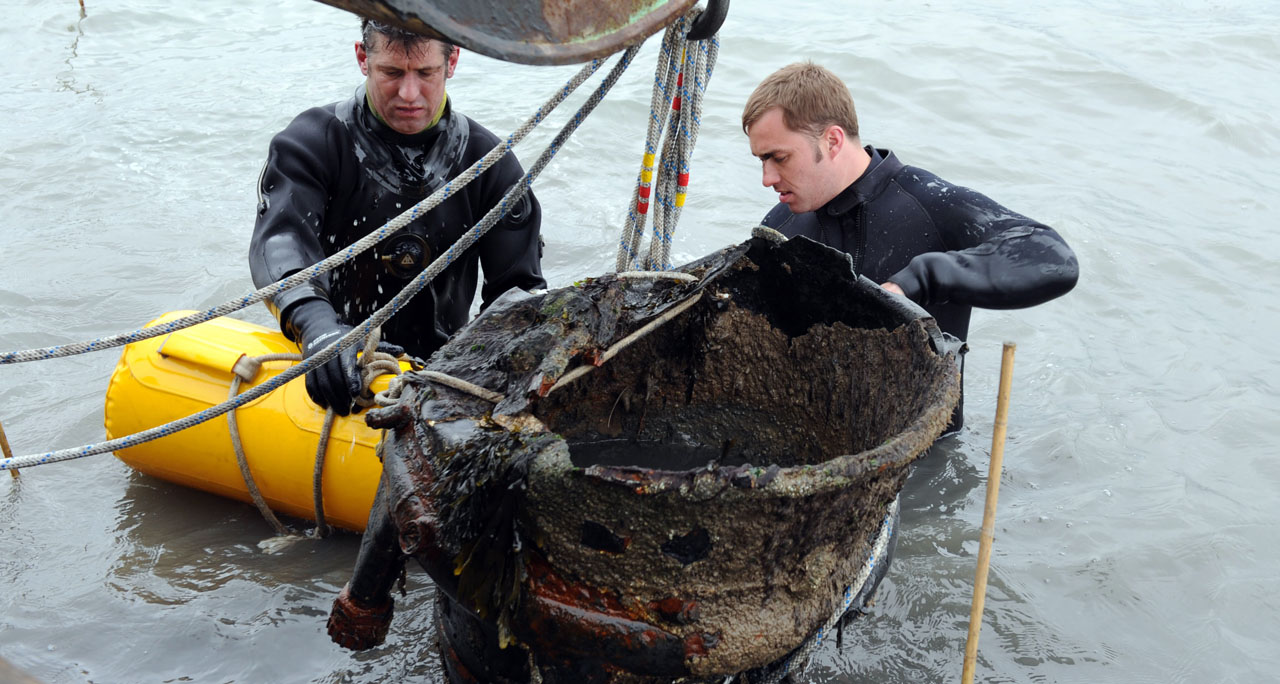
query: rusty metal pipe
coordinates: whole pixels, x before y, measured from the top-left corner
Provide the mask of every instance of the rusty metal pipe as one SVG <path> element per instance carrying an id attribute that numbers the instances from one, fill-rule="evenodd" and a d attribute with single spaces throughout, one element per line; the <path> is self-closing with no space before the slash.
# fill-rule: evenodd
<path id="1" fill-rule="evenodd" d="M 359 551 L 353 576 L 349 584 L 353 598 L 369 603 L 379 602 L 388 598 L 405 560 L 400 549 L 398 534 L 387 509 L 380 484 L 373 506 L 370 520 Z"/>
<path id="2" fill-rule="evenodd" d="M 398 534 L 386 506 L 383 487 L 380 483 L 372 508 L 352 577 L 335 601 L 327 625 L 328 632 L 335 643 L 353 650 L 366 650 L 382 644 L 388 630 L 394 609 L 391 591 L 404 566 L 404 557 L 400 550 Z"/>

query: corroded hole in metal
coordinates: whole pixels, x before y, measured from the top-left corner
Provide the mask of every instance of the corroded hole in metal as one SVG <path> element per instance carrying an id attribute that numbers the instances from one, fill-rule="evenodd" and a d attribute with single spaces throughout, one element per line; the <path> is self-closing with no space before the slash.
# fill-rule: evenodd
<path id="1" fill-rule="evenodd" d="M 615 554 L 625 552 L 630 544 L 630 540 L 614 533 L 606 526 L 595 521 L 585 520 L 582 525 L 581 532 L 581 543 L 585 546 L 597 550 Z"/>
<path id="2" fill-rule="evenodd" d="M 669 540 L 660 546 L 663 553 L 674 558 L 686 566 L 705 558 L 712 551 L 712 542 L 709 532 L 704 528 L 698 527 L 687 534 Z"/>
<path id="3" fill-rule="evenodd" d="M 681 625 L 687 625 L 697 622 L 701 616 L 700 608 L 696 602 L 684 600 L 674 596 L 650 602 L 648 609 L 669 622 Z"/>

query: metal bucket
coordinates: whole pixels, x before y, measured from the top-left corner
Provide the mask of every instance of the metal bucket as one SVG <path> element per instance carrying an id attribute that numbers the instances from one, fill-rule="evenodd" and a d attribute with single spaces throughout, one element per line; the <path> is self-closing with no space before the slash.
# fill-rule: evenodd
<path id="1" fill-rule="evenodd" d="M 411 374 L 398 404 L 370 416 L 371 425 L 388 428 L 382 489 L 400 552 L 417 558 L 457 607 L 473 612 L 508 652 L 529 652 L 544 681 L 639 681 L 728 675 L 768 664 L 791 652 L 832 615 L 870 550 L 869 542 L 904 482 L 908 466 L 942 432 L 959 395 L 955 356 L 941 353 L 941 334 L 922 310 L 852 273 L 848 256 L 804 239 L 777 244 L 756 239 L 680 268 L 696 281 L 633 281 L 612 275 L 534 297 L 508 294 L 433 356 L 427 368 L 503 393 L 496 404 Z M 620 350 L 610 348 L 649 322 L 682 306 L 687 308 Z M 582 364 L 600 365 L 567 385 L 561 379 Z M 486 669 L 454 648 L 464 670 Z"/>

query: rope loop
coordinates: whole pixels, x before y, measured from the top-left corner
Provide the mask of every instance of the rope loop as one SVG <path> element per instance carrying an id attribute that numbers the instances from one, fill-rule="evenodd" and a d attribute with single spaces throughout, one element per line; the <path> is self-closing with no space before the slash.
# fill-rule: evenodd
<path id="1" fill-rule="evenodd" d="M 358 361 L 361 372 L 362 391 L 355 399 L 355 403 L 364 408 L 385 405 L 379 403 L 377 396 L 372 391 L 372 385 L 375 379 L 384 375 L 400 376 L 401 372 L 400 360 L 392 354 L 378 350 L 381 340 L 381 330 L 379 326 L 370 331 Z"/>
<path id="2" fill-rule="evenodd" d="M 362 373 L 362 392 L 355 402 L 364 407 L 379 405 L 378 400 L 385 392 L 373 395 L 370 388 L 374 380 L 384 375 L 401 376 L 400 362 L 390 353 L 377 351 L 381 338 L 381 328 L 374 328 L 366 338 L 363 352 L 358 362 Z M 265 500 L 255 482 L 241 439 L 236 418 L 235 408 L 227 412 L 228 426 L 232 445 L 245 486 L 254 504 L 279 536 L 298 536 L 281 523 Z M 314 516 L 316 524 L 310 535 L 315 538 L 324 538 L 332 531 L 326 521 L 323 503 L 323 474 L 329 440 L 336 415 L 332 408 L 327 408 L 315 452 L 312 486 Z M 248 367 L 260 368 L 263 363 L 274 361 L 303 361 L 300 354 L 269 354 L 256 357 L 241 357 L 249 361 Z M 229 398 L 233 399 L 238 395 L 243 378 L 235 373 L 231 384 Z"/>
<path id="3" fill-rule="evenodd" d="M 227 412 L 228 431 L 242 479 L 253 502 L 268 523 L 279 536 L 290 536 L 294 534 L 275 516 L 257 486 L 245 453 L 239 431 L 235 409 Z M 273 361 L 302 361 L 301 354 L 268 354 L 252 358 L 253 363 L 258 367 L 265 363 Z M 229 400 L 237 397 L 244 378 L 238 373 L 233 374 L 229 390 Z M 325 426 L 326 430 L 332 421 L 327 417 Z"/>

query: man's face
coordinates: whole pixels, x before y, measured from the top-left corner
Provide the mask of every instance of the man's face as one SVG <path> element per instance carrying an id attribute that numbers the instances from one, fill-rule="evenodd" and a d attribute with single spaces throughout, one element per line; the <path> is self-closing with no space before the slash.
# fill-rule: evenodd
<path id="1" fill-rule="evenodd" d="M 431 123 L 445 95 L 445 81 L 452 76 L 459 54 L 456 48 L 446 57 L 439 42 L 432 40 L 419 41 L 407 49 L 398 44 L 388 45 L 384 36 L 374 34 L 374 50 L 367 50 L 362 43 L 356 42 L 356 54 L 362 73 L 367 76 L 367 89 L 371 103 L 384 120 L 394 130 L 403 134 L 418 134 Z"/>
<path id="2" fill-rule="evenodd" d="M 779 201 L 787 204 L 792 213 L 802 213 L 815 210 L 836 196 L 841 188 L 832 188 L 837 184 L 829 156 L 822 152 L 817 138 L 790 129 L 786 124 L 780 107 L 768 111 L 747 130 L 752 154 L 762 161 L 762 184 L 779 193 Z"/>

